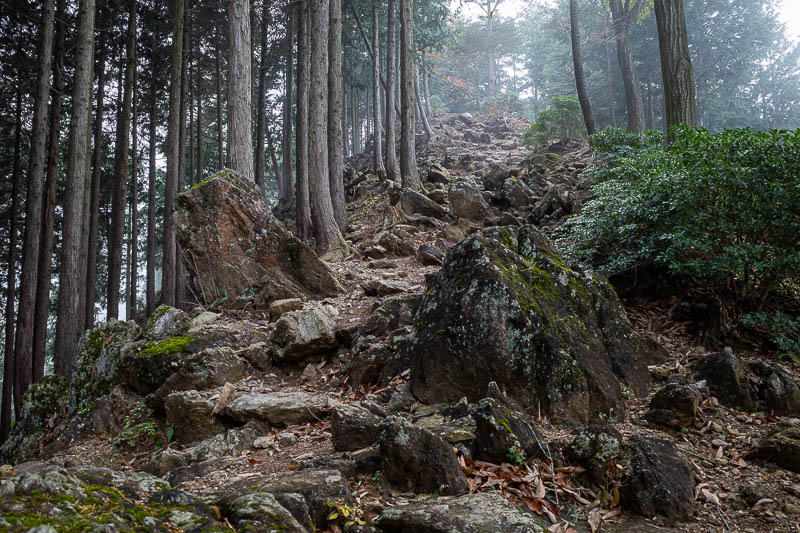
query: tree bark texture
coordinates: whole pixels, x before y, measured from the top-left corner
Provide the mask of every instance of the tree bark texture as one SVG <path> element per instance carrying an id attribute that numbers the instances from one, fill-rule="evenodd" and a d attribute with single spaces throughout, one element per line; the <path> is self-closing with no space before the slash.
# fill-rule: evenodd
<path id="1" fill-rule="evenodd" d="M 329 184 L 335 219 L 341 232 L 345 232 L 347 228 L 347 215 L 345 205 L 344 180 L 344 144 L 342 123 L 343 119 L 342 43 L 342 0 L 330 0 L 329 31 L 329 51 L 328 92 L 329 101 L 328 112 L 328 147 L 329 169 Z"/>
<path id="2" fill-rule="evenodd" d="M 309 8 L 308 4 L 310 0 L 304 0 L 298 6 L 298 20 L 297 37 L 298 41 L 297 60 L 297 85 L 296 138 L 296 181 L 295 185 L 296 205 L 296 224 L 298 237 L 302 240 L 306 240 L 311 236 L 312 228 L 309 192 L 309 81 Z"/>
<path id="3" fill-rule="evenodd" d="M 255 162 L 255 183 L 261 190 L 265 194 L 265 163 L 266 157 L 265 134 L 266 92 L 266 80 L 268 55 L 267 57 L 269 7 L 263 3 L 261 30 L 259 74 L 258 84 L 257 105 L 256 141 Z"/>
<path id="4" fill-rule="evenodd" d="M 134 73 L 131 131 L 131 174 L 130 197 L 130 222 L 129 263 L 127 307 L 126 320 L 135 320 L 137 311 L 138 259 L 138 170 L 139 166 L 138 151 L 138 122 L 137 117 L 138 107 L 137 84 L 137 77 Z"/>
<path id="5" fill-rule="evenodd" d="M 635 6 L 641 6 L 643 0 L 610 0 L 609 4 L 611 8 L 616 40 L 618 61 L 622 75 L 625 91 L 628 129 L 639 134 L 644 133 L 645 125 L 644 109 L 640 85 L 636 71 L 630 41 L 630 24 L 640 9 Z"/>
<path id="6" fill-rule="evenodd" d="M 610 119 L 610 123 L 613 127 L 617 127 L 615 104 L 615 98 L 612 71 L 612 62 L 610 48 L 610 38 L 608 32 L 609 21 L 607 16 L 606 24 L 604 28 L 605 36 L 606 71 L 607 90 Z"/>
<path id="7" fill-rule="evenodd" d="M 570 16 L 571 40 L 576 88 L 588 134 L 593 135 L 597 130 L 594 114 L 586 85 L 582 62 L 580 36 L 579 20 L 577 0 L 569 0 Z"/>
<path id="8" fill-rule="evenodd" d="M 149 130 L 149 140 L 148 194 L 147 234 L 146 253 L 146 301 L 145 314 L 148 319 L 156 309 L 155 273 L 156 259 L 155 255 L 157 238 L 155 223 L 156 197 L 156 151 L 157 147 L 156 124 L 158 119 L 157 110 L 157 71 L 155 46 L 158 40 L 154 33 L 153 44 L 153 50 L 150 57 L 151 71 L 148 126 Z"/>
<path id="9" fill-rule="evenodd" d="M 683 0 L 654 0 L 658 33 L 666 111 L 667 141 L 671 142 L 674 136 L 670 128 L 682 125 L 696 125 L 697 119 L 695 88 L 683 6 Z"/>
<path id="10" fill-rule="evenodd" d="M 180 148 L 176 189 L 176 195 L 181 193 L 185 189 L 187 153 L 186 145 L 187 129 L 187 110 L 190 105 L 190 88 L 191 84 L 188 79 L 191 36 L 192 29 L 191 18 L 192 0 L 185 0 L 183 42 L 181 69 L 181 90 L 179 112 L 179 144 Z M 185 305 L 185 271 L 181 256 L 181 248 L 176 238 L 175 245 L 175 307 L 183 309 Z M 187 154 L 192 154 L 191 146 Z"/>
<path id="11" fill-rule="evenodd" d="M 282 194 L 280 199 L 287 205 L 291 206 L 295 200 L 294 186 L 293 182 L 294 174 L 292 138 L 294 118 L 293 114 L 294 58 L 294 43 L 295 9 L 287 4 L 287 19 L 285 45 L 285 59 L 286 63 L 284 80 L 285 86 L 283 108 L 282 141 L 281 149 L 282 153 L 282 174 L 281 178 L 282 184 L 281 190 Z"/>
<path id="12" fill-rule="evenodd" d="M 216 127 L 217 131 L 217 161 L 218 171 L 225 167 L 225 157 L 223 145 L 222 107 L 222 101 L 220 53 L 219 47 L 215 47 L 215 81 L 216 103 L 217 123 Z M 217 40 L 219 43 L 219 36 Z"/>
<path id="13" fill-rule="evenodd" d="M 388 0 L 387 5 L 388 15 L 387 13 L 386 66 L 387 71 L 386 80 L 386 169 L 388 179 L 395 182 L 399 181 L 400 171 L 397 158 L 396 121 L 396 115 L 393 111 L 396 105 L 395 93 L 397 80 L 396 75 L 397 62 L 396 51 L 396 14 L 395 0 Z"/>
<path id="14" fill-rule="evenodd" d="M 229 36 L 230 40 L 228 74 L 228 150 L 231 168 L 248 180 L 254 181 L 252 137 L 251 98 L 251 41 L 249 0 L 230 0 L 229 9 Z"/>
<path id="15" fill-rule="evenodd" d="M 371 10 L 372 32 L 372 83 L 373 105 L 373 171 L 379 176 L 383 176 L 385 172 L 382 149 L 382 128 L 380 86 L 379 28 L 376 4 L 373 1 Z"/>
<path id="16" fill-rule="evenodd" d="M 401 115 L 400 165 L 402 186 L 417 190 L 422 187 L 417 172 L 415 144 L 415 108 L 416 104 L 414 87 L 415 81 L 414 54 L 415 50 L 414 37 L 413 0 L 401 0 Z"/>
<path id="17" fill-rule="evenodd" d="M 79 25 L 75 61 L 76 66 L 73 83 L 72 109 L 69 134 L 66 176 L 66 188 L 64 198 L 64 217 L 62 233 L 62 257 L 59 286 L 54 357 L 54 370 L 57 375 L 70 376 L 81 330 L 75 327 L 79 309 L 79 291 L 82 291 L 80 270 L 83 266 L 83 259 L 80 255 L 82 225 L 84 216 L 83 208 L 89 141 L 89 122 L 91 111 L 91 93 L 93 77 L 93 51 L 95 16 L 95 0 L 82 0 L 79 9 Z"/>

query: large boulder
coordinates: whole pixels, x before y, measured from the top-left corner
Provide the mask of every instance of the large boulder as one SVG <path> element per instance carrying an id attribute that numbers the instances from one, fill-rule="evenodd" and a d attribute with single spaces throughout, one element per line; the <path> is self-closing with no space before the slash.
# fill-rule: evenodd
<path id="1" fill-rule="evenodd" d="M 177 231 L 184 263 L 192 278 L 196 295 L 208 305 L 213 303 L 232 308 L 241 308 L 247 305 L 265 309 L 274 300 L 298 297 L 309 299 L 318 296 L 333 296 L 344 291 L 335 274 L 310 248 L 287 231 L 271 212 L 264 198 L 254 184 L 228 169 L 181 193 L 177 199 Z"/>
<path id="2" fill-rule="evenodd" d="M 326 416 L 329 410 L 328 400 L 326 396 L 302 392 L 276 392 L 267 394 L 256 393 L 245 394 L 234 399 L 224 410 L 225 414 L 234 420 L 241 422 L 255 420 L 267 422 L 273 425 L 295 425 L 316 421 L 321 417 Z"/>
<path id="3" fill-rule="evenodd" d="M 750 459 L 773 463 L 785 469 L 800 473 L 800 427 L 790 426 L 785 427 L 779 426 L 778 428 L 760 439 L 757 444 L 756 449 L 747 456 Z"/>
<path id="4" fill-rule="evenodd" d="M 521 413 L 513 411 L 494 398 L 487 398 L 479 401 L 474 417 L 476 425 L 475 458 L 497 464 L 513 462 L 515 457 L 522 457 L 529 458 L 540 452 L 540 444 L 542 440 L 529 417 Z M 515 451 L 510 450 L 515 447 Z"/>
<path id="5" fill-rule="evenodd" d="M 412 392 L 426 403 L 455 402 L 465 396 L 472 402 L 486 397 L 489 383 L 495 380 L 521 408 L 538 407 L 548 416 L 583 422 L 624 412 L 622 389 L 623 382 L 636 394 L 644 394 L 651 384 L 647 367 L 664 349 L 654 347 L 633 331 L 616 294 L 604 279 L 590 273 L 573 270 L 565 264 L 549 240 L 531 225 L 518 228 L 495 227 L 476 232 L 451 248 L 440 271 L 429 279 L 428 289 L 414 319 L 416 340 L 410 348 Z"/>
<path id="6" fill-rule="evenodd" d="M 478 186 L 475 182 L 467 178 L 457 178 L 451 182 L 449 187 L 450 211 L 453 216 L 460 218 L 465 218 L 473 220 L 483 220 L 489 212 L 489 207 L 487 203 L 484 199 Z"/>
<path id="7" fill-rule="evenodd" d="M 291 362 L 300 360 L 313 355 L 327 352 L 337 347 L 338 343 L 335 338 L 335 329 L 338 312 L 333 306 L 325 305 L 284 313 L 276 323 L 271 340 L 275 347 L 274 358 L 275 362 Z"/>
<path id="8" fill-rule="evenodd" d="M 744 364 L 730 349 L 726 347 L 724 351 L 708 355 L 699 361 L 694 372 L 694 378 L 698 380 L 706 380 L 710 391 L 723 405 L 746 411 L 753 411 L 755 404 Z"/>
<path id="9" fill-rule="evenodd" d="M 545 523 L 532 514 L 517 508 L 498 493 L 479 493 L 446 500 L 415 504 L 387 509 L 376 520 L 376 524 L 382 532 L 391 533 L 514 533 L 544 533 L 547 529 Z"/>

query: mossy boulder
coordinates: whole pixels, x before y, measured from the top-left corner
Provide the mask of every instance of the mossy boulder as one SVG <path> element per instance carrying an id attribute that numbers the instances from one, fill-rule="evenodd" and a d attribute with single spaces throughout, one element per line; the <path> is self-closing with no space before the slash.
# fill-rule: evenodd
<path id="1" fill-rule="evenodd" d="M 216 521 L 214 512 L 208 505 L 185 493 L 174 490 L 165 482 L 147 474 L 132 472 L 115 472 L 107 469 L 92 467 L 65 468 L 30 464 L 18 476 L 0 482 L 0 531 L 28 531 L 38 527 L 49 527 L 61 532 L 96 531 L 168 531 L 177 529 L 188 532 L 226 531 L 226 526 Z"/>
<path id="2" fill-rule="evenodd" d="M 230 170 L 224 170 L 177 196 L 177 234 L 182 250 L 182 257 L 197 294 L 208 305 L 213 303 L 230 308 L 242 308 L 246 306 L 267 309 L 271 301 L 297 297 L 308 299 L 321 296 L 334 296 L 344 291 L 334 272 L 305 244 L 292 235 L 271 212 L 264 197 L 254 184 Z"/>
<path id="3" fill-rule="evenodd" d="M 480 401 L 473 416 L 476 422 L 475 458 L 497 464 L 519 462 L 543 452 L 540 447 L 544 440 L 538 433 L 530 417 L 510 409 L 494 398 L 487 398 Z"/>
<path id="4" fill-rule="evenodd" d="M 604 278 L 570 268 L 545 236 L 532 226 L 518 227 L 495 227 L 476 232 L 451 248 L 440 271 L 429 279 L 427 291 L 414 318 L 416 339 L 410 350 L 412 391 L 416 397 L 427 403 L 454 402 L 465 396 L 472 402 L 486 397 L 489 383 L 495 381 L 522 408 L 534 408 L 552 417 L 586 423 L 609 414 L 621 415 L 624 411 L 622 384 L 637 394 L 644 394 L 651 384 L 646 365 L 653 363 L 665 350 L 661 347 L 655 347 L 633 331 L 616 294 Z"/>

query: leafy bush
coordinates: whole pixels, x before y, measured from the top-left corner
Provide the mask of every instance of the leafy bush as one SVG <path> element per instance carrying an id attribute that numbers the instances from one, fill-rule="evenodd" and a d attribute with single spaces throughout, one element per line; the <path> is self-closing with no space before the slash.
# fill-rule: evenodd
<path id="1" fill-rule="evenodd" d="M 758 330 L 766 331 L 770 337 L 770 341 L 780 352 L 780 358 L 787 357 L 800 364 L 800 317 L 793 317 L 778 311 L 771 313 L 759 312 L 746 314 L 740 317 L 740 322 L 746 326 Z"/>
<path id="2" fill-rule="evenodd" d="M 527 147 L 531 148 L 544 146 L 554 140 L 561 141 L 585 137 L 586 131 L 583 121 L 579 102 L 577 97 L 554 95 L 548 108 L 538 114 L 536 121 L 523 135 L 523 144 Z"/>
<path id="3" fill-rule="evenodd" d="M 640 150 L 663 145 L 663 133 L 655 130 L 648 130 L 643 136 L 625 129 L 608 127 L 590 137 L 590 145 L 598 157 L 605 159 L 609 163 L 615 162 L 623 158 L 635 156 Z"/>
<path id="4" fill-rule="evenodd" d="M 718 134 L 695 128 L 680 128 L 669 152 L 644 139 L 639 143 L 613 132 L 605 132 L 591 141 L 611 154 L 619 151 L 615 138 L 635 152 L 631 157 L 611 158 L 594 170 L 593 198 L 555 234 L 567 254 L 581 261 L 592 263 L 608 274 L 618 274 L 637 266 L 654 266 L 700 280 L 720 294 L 731 293 L 737 303 L 751 309 L 759 308 L 770 289 L 787 278 L 800 273 L 800 130 L 763 133 L 747 129 L 727 130 Z"/>

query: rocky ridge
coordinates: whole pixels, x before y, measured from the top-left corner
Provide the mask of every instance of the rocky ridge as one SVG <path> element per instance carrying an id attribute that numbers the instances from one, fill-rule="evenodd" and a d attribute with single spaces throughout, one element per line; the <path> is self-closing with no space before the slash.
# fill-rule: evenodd
<path id="1" fill-rule="evenodd" d="M 389 187 L 367 172 L 362 155 L 349 160 L 350 240 L 364 256 L 320 267 L 340 287 L 329 293 L 282 278 L 222 301 L 216 292 L 212 307 L 183 311 L 162 306 L 145 326 L 113 321 L 85 334 L 71 379 L 49 378 L 31 389 L 12 438 L 0 452 L 0 531 L 86 530 L 209 531 L 499 532 L 580 531 L 796 531 L 800 504 L 800 428 L 796 368 L 728 352 L 708 352 L 670 322 L 662 330 L 646 317 L 653 309 L 625 308 L 605 280 L 567 265 L 541 231 L 579 207 L 587 192 L 577 178 L 589 155 L 583 147 L 558 147 L 534 156 L 518 144 L 524 122 L 515 117 L 447 116 L 437 119 L 438 140 L 419 152 L 426 190 L 421 194 Z M 201 195 L 238 185 L 221 177 L 185 194 L 186 236 L 195 234 L 191 205 L 209 207 Z M 238 243 L 227 264 L 240 256 L 259 269 L 277 264 L 263 252 Z M 248 209 L 268 221 L 263 243 L 289 235 L 251 197 Z M 253 237 L 231 222 L 237 242 Z M 196 280 L 213 270 L 197 264 Z M 212 217 L 239 219 L 222 209 Z"/>

